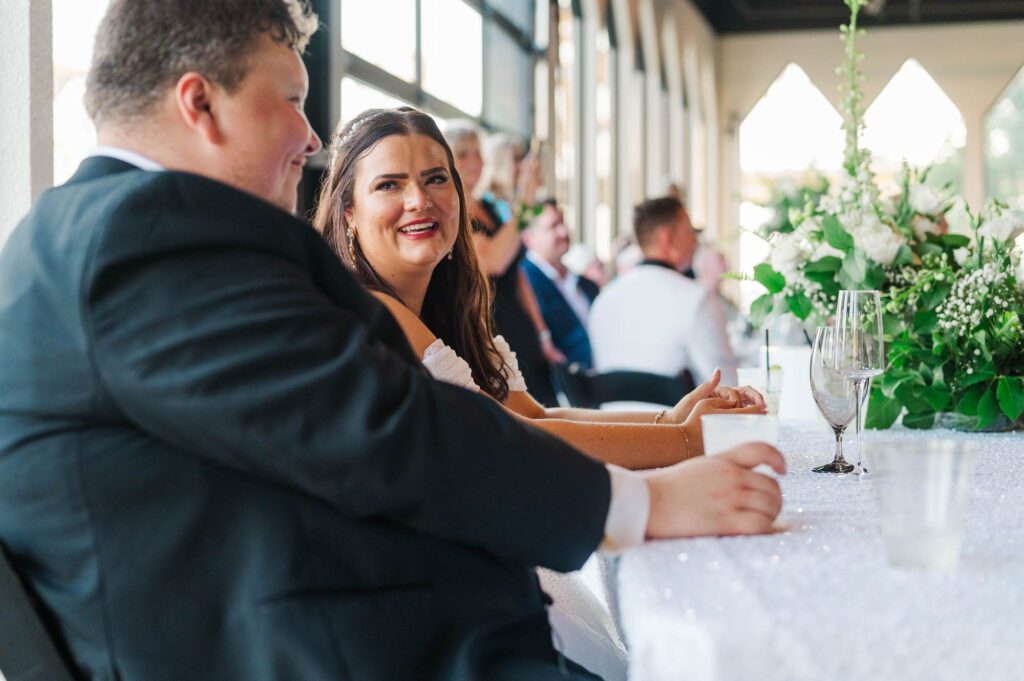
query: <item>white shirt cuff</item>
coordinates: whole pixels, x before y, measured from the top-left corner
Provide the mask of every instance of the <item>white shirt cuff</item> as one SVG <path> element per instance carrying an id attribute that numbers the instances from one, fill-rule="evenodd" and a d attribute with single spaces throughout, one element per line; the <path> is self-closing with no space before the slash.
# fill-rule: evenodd
<path id="1" fill-rule="evenodd" d="M 610 464 L 605 464 L 611 479 L 611 500 L 605 525 L 604 539 L 598 549 L 603 552 L 617 552 L 643 543 L 650 511 L 650 492 L 646 481 L 641 474 Z"/>

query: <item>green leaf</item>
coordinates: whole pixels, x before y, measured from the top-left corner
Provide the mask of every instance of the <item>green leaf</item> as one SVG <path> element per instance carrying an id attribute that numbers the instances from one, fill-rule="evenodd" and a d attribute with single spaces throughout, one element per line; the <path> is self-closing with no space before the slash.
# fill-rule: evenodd
<path id="1" fill-rule="evenodd" d="M 1017 377 L 1008 377 L 1004 376 L 999 378 L 997 389 L 997 397 L 1000 408 L 1005 415 L 1012 421 L 1016 421 L 1024 412 L 1024 388 L 1021 378 Z"/>
<path id="2" fill-rule="evenodd" d="M 896 257 L 893 262 L 893 267 L 897 267 L 913 264 L 913 252 L 910 247 L 905 244 L 901 245 Z"/>
<path id="3" fill-rule="evenodd" d="M 854 290 L 863 288 L 863 282 L 865 278 L 867 267 L 867 261 L 864 255 L 858 250 L 853 250 L 844 259 L 839 278 L 840 284 L 846 289 Z"/>
<path id="4" fill-rule="evenodd" d="M 886 279 L 885 271 L 878 265 L 871 262 L 866 269 L 865 280 L 865 284 L 869 290 L 881 289 L 885 283 Z"/>
<path id="5" fill-rule="evenodd" d="M 927 309 L 932 309 L 936 307 L 945 300 L 951 288 L 949 284 L 941 283 L 935 283 L 929 291 L 922 292 L 919 305 Z"/>
<path id="6" fill-rule="evenodd" d="M 823 257 L 805 264 L 804 271 L 805 274 L 814 273 L 827 273 L 834 274 L 839 271 L 842 265 L 842 259 L 835 256 L 823 256 Z"/>
<path id="7" fill-rule="evenodd" d="M 944 411 L 952 401 L 952 397 L 949 388 L 942 383 L 934 383 L 922 391 L 923 398 L 927 401 L 934 411 Z"/>
<path id="8" fill-rule="evenodd" d="M 902 423 L 905 427 L 915 429 L 928 429 L 932 428 L 934 424 L 935 412 L 925 412 L 923 413 L 909 414 L 904 415 Z"/>
<path id="9" fill-rule="evenodd" d="M 780 293 L 785 287 L 786 283 L 785 277 L 780 273 L 776 271 L 767 263 L 761 263 L 754 267 L 753 275 L 755 281 L 762 284 L 770 294 Z"/>
<path id="10" fill-rule="evenodd" d="M 968 416 L 977 416 L 979 403 L 981 398 L 986 393 L 986 386 L 980 383 L 971 386 L 960 398 L 955 407 L 956 411 Z"/>
<path id="11" fill-rule="evenodd" d="M 827 243 L 838 250 L 848 253 L 853 249 L 854 243 L 853 237 L 844 229 L 838 219 L 832 215 L 827 215 L 822 222 L 825 236 Z"/>
<path id="12" fill-rule="evenodd" d="M 886 429 L 892 426 L 899 417 L 903 410 L 903 405 L 897 400 L 888 398 L 879 390 L 872 388 L 870 395 L 865 425 L 869 429 Z"/>
<path id="13" fill-rule="evenodd" d="M 996 391 L 996 383 L 992 382 L 989 386 L 979 401 L 977 412 L 978 420 L 976 428 L 978 430 L 983 429 L 995 421 L 998 416 L 1000 411 Z"/>
<path id="14" fill-rule="evenodd" d="M 961 387 L 967 387 L 975 384 L 987 382 L 995 377 L 995 367 L 992 361 L 988 361 L 985 365 L 975 370 L 964 378 L 960 383 Z"/>
<path id="15" fill-rule="evenodd" d="M 943 248 L 937 244 L 931 243 L 920 244 L 919 250 L 919 254 L 922 256 L 930 254 L 937 255 L 941 254 L 943 252 Z"/>
<path id="16" fill-rule="evenodd" d="M 938 315 L 936 310 L 933 309 L 919 310 L 915 315 L 913 321 L 913 328 L 915 333 L 924 335 L 931 334 L 937 326 L 938 320 Z"/>
<path id="17" fill-rule="evenodd" d="M 789 309 L 799 320 L 805 320 L 810 314 L 813 308 L 812 302 L 807 296 L 800 292 L 786 297 L 786 301 Z"/>
<path id="18" fill-rule="evenodd" d="M 957 234 L 947 234 L 940 237 L 943 244 L 952 249 L 963 248 L 968 246 L 970 242 L 969 238 L 963 235 Z"/>
<path id="19" fill-rule="evenodd" d="M 900 384 L 894 391 L 895 397 L 907 408 L 908 412 L 915 413 L 922 413 L 931 411 L 931 407 L 927 400 L 923 397 L 923 382 L 919 374 L 914 373 L 912 377 Z"/>
<path id="20" fill-rule="evenodd" d="M 774 300 L 772 294 L 764 294 L 755 300 L 751 305 L 750 320 L 753 326 L 760 327 L 771 315 L 774 309 Z"/>

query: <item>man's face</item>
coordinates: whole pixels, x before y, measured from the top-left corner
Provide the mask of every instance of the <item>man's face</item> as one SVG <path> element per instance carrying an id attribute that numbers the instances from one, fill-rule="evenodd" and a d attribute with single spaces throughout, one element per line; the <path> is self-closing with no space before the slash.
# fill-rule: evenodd
<path id="1" fill-rule="evenodd" d="M 301 59 L 296 51 L 274 41 L 264 33 L 248 58 L 248 72 L 233 94 L 222 93 L 216 101 L 215 113 L 222 136 L 221 155 L 223 179 L 234 186 L 251 193 L 290 212 L 295 210 L 298 186 L 307 157 L 321 149 L 321 143 L 306 118 L 303 108 L 308 89 L 308 77 Z"/>
<path id="2" fill-rule="evenodd" d="M 558 263 L 568 250 L 570 245 L 569 233 L 564 223 L 562 211 L 550 205 L 546 205 L 540 215 L 538 215 L 527 234 L 527 244 L 529 248 L 546 261 L 553 264 Z"/>
<path id="3" fill-rule="evenodd" d="M 692 265 L 693 256 L 698 244 L 696 233 L 685 209 L 681 209 L 673 226 L 672 239 L 672 246 L 674 263 L 680 269 L 686 269 Z"/>

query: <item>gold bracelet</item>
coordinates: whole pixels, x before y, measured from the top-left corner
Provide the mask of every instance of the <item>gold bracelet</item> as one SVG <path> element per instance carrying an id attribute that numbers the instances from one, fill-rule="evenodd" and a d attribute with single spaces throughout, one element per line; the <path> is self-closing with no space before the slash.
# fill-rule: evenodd
<path id="1" fill-rule="evenodd" d="M 683 434 L 686 451 L 686 458 L 691 458 L 691 451 L 689 439 L 688 434 L 686 430 L 685 425 L 681 424 L 679 427 Z"/>
<path id="2" fill-rule="evenodd" d="M 667 410 L 663 409 L 656 414 L 654 420 L 654 424 L 658 424 L 661 418 L 665 415 Z"/>

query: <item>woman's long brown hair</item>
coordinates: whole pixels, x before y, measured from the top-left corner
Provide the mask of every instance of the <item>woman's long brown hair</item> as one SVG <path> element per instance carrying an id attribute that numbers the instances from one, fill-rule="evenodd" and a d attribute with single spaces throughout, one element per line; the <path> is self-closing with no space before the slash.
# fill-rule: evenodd
<path id="1" fill-rule="evenodd" d="M 345 211 L 353 205 L 355 175 L 359 162 L 382 139 L 395 135 L 421 134 L 430 137 L 444 149 L 449 168 L 460 202 L 458 234 L 453 248 L 451 260 L 444 258 L 435 266 L 423 303 L 421 318 L 425 325 L 469 364 L 475 380 L 482 390 L 501 402 L 509 395 L 508 382 L 501 369 L 501 357 L 494 344 L 488 281 L 479 266 L 470 236 L 470 225 L 463 186 L 455 167 L 452 151 L 432 118 L 414 108 L 403 107 L 396 109 L 370 109 L 352 119 L 335 134 L 330 146 L 331 159 L 326 178 L 322 185 L 313 221 L 314 226 L 351 272 L 367 289 L 382 292 L 400 301 L 400 297 L 378 274 L 361 249 L 357 239 L 350 245 Z"/>

